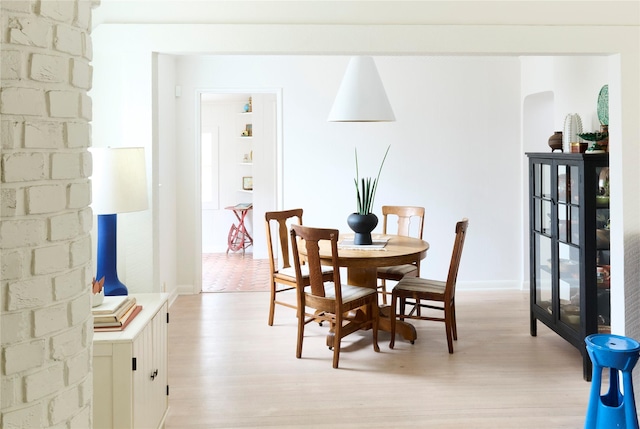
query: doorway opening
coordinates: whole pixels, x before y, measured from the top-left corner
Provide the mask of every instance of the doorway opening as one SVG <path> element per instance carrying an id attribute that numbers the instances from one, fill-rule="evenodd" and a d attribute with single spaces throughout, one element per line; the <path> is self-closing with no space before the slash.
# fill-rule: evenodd
<path id="1" fill-rule="evenodd" d="M 279 160 L 279 92 L 273 91 L 258 92 L 252 91 L 202 91 L 199 98 L 200 122 L 200 148 L 199 155 L 201 198 L 200 214 L 202 277 L 201 292 L 226 292 L 268 290 L 269 265 L 266 256 L 266 248 L 263 227 L 264 212 L 276 209 L 282 164 Z"/>

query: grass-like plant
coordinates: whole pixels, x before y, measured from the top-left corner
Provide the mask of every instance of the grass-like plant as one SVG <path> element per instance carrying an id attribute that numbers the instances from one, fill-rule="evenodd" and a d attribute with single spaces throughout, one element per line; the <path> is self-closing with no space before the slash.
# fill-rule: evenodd
<path id="1" fill-rule="evenodd" d="M 361 215 L 366 215 L 370 213 L 373 207 L 374 200 L 381 171 L 387 156 L 390 146 L 390 144 L 386 151 L 378 172 L 377 178 L 373 179 L 370 177 L 360 179 L 359 174 L 357 148 L 355 150 L 356 173 L 356 177 L 354 180 L 357 196 L 357 213 Z"/>

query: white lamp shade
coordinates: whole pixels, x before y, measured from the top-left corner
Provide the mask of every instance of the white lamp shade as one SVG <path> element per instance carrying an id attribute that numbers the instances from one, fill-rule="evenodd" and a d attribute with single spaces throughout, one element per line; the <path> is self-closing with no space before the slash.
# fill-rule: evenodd
<path id="1" fill-rule="evenodd" d="M 148 205 L 144 147 L 137 148 L 91 148 L 93 160 L 92 193 L 92 206 L 94 214 L 114 214 L 146 210 Z"/>
<path id="2" fill-rule="evenodd" d="M 357 56 L 351 58 L 329 115 L 328 121 L 335 122 L 374 122 L 395 121 L 395 117 L 376 67 L 373 58 L 368 56 Z"/>

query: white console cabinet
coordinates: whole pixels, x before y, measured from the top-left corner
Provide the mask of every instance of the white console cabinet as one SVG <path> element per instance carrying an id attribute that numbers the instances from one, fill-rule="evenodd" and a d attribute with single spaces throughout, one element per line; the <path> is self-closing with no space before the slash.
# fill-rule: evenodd
<path id="1" fill-rule="evenodd" d="M 142 305 L 142 310 L 122 332 L 94 332 L 93 344 L 93 428 L 142 429 L 154 429 L 163 427 L 168 408 L 167 346 L 168 294 L 132 294 L 136 297 L 137 305 Z"/>

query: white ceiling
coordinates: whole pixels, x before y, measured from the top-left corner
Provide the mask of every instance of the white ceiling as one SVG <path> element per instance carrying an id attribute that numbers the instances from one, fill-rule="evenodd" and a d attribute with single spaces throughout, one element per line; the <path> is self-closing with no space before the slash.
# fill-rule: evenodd
<path id="1" fill-rule="evenodd" d="M 528 1 L 512 0 L 487 1 L 483 0 L 437 0 L 381 1 L 351 0 L 332 1 L 328 0 L 298 0 L 294 1 L 252 0 L 95 0 L 96 7 L 93 16 L 93 27 L 106 23 L 156 23 L 231 24 L 360 24 L 387 25 L 472 24 L 511 25 L 516 24 L 577 25 L 593 24 L 602 25 L 614 24 L 639 25 L 638 0 L 607 1 L 597 0 L 578 0 L 560 1 L 532 0 Z"/>

